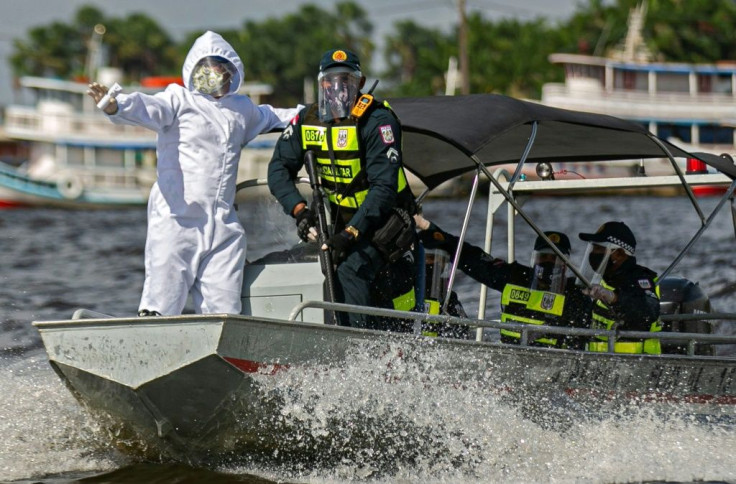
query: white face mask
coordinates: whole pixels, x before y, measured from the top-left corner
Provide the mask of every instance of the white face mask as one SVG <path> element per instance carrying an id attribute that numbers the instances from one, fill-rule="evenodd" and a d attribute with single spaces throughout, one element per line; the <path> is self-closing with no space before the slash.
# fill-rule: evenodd
<path id="1" fill-rule="evenodd" d="M 230 88 L 230 82 L 233 76 L 234 65 L 224 59 L 217 57 L 211 56 L 201 59 L 195 66 L 192 72 L 192 84 L 195 90 L 203 94 L 210 95 L 214 97 L 220 97 L 228 93 Z"/>

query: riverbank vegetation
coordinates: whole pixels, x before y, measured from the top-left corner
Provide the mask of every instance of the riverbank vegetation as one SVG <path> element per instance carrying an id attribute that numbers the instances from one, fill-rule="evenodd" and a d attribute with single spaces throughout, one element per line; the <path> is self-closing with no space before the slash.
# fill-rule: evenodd
<path id="1" fill-rule="evenodd" d="M 271 84 L 275 89 L 269 101 L 277 105 L 289 105 L 305 100 L 305 80 L 314 79 L 316 64 L 322 52 L 336 46 L 344 46 L 360 54 L 367 77 L 381 79 L 379 94 L 409 96 L 441 94 L 446 93 L 446 75 L 453 59 L 467 59 L 468 82 L 458 84 L 457 92 L 494 93 L 537 99 L 544 83 L 563 80 L 561 67 L 548 63 L 549 54 L 556 52 L 602 55 L 622 42 L 626 34 L 628 13 L 642 0 L 583 0 L 570 18 L 553 24 L 542 17 L 529 20 L 510 18 L 490 20 L 479 11 L 460 11 L 455 28 L 448 32 L 426 27 L 410 20 L 396 21 L 377 49 L 373 26 L 364 6 L 352 1 L 342 1 L 327 10 L 307 3 L 295 12 L 257 22 L 248 20 L 238 30 L 219 31 L 235 48 L 246 64 L 246 80 Z M 105 25 L 102 53 L 107 65 L 121 68 L 130 83 L 146 77 L 179 75 L 183 60 L 193 41 L 202 31 L 191 32 L 182 42 L 177 42 L 153 19 L 139 13 L 123 18 L 109 17 L 96 7 L 86 6 L 79 9 L 71 23 L 56 22 L 32 28 L 24 38 L 15 39 L 11 64 L 15 76 L 30 75 L 80 79 L 86 76 L 90 41 L 95 25 Z M 648 0 L 648 10 L 643 31 L 647 45 L 660 60 L 711 63 L 736 60 L 736 2 L 719 0 Z"/>

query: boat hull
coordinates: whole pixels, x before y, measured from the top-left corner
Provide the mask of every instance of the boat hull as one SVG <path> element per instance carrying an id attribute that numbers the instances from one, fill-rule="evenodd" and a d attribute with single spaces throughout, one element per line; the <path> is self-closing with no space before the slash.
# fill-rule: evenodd
<path id="1" fill-rule="evenodd" d="M 28 206 L 32 207 L 81 208 L 111 208 L 120 207 L 143 206 L 147 203 L 150 186 L 142 186 L 132 182 L 130 186 L 85 186 L 82 182 L 80 177 L 70 177 L 66 180 L 53 181 L 36 179 L 25 174 L 14 168 L 0 165 L 0 205 L 8 208 Z"/>
<path id="2" fill-rule="evenodd" d="M 402 397 L 386 394 L 386 387 L 405 384 L 407 380 L 444 391 L 472 391 L 482 395 L 496 395 L 498 402 L 529 410 L 529 416 L 543 422 L 546 409 L 540 402 L 565 402 L 574 406 L 575 417 L 596 418 L 643 405 L 669 416 L 681 414 L 730 419 L 736 415 L 736 360 L 711 357 L 656 356 L 601 354 L 513 346 L 496 343 L 426 338 L 400 334 L 232 315 L 210 315 L 147 319 L 76 320 L 36 323 L 54 368 L 80 401 L 102 419 L 118 447 L 136 453 L 163 455 L 194 461 L 224 456 L 265 453 L 289 456 L 330 446 L 329 437 L 310 430 L 309 418 L 293 419 L 285 417 L 297 389 L 319 381 L 316 375 L 334 373 L 341 385 L 359 388 L 363 398 L 381 400 L 396 398 L 395 405 L 412 405 Z M 331 421 L 331 432 L 354 425 L 354 415 Z M 315 405 L 314 398 L 329 398 L 327 390 L 298 403 L 305 408 Z M 378 375 L 378 385 L 361 382 L 366 374 Z"/>

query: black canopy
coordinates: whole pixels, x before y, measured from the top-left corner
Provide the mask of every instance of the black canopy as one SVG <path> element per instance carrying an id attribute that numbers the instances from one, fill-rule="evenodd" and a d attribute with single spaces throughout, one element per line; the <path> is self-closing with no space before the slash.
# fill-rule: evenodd
<path id="1" fill-rule="evenodd" d="M 526 162 L 543 162 L 605 161 L 623 159 L 661 158 L 666 156 L 651 134 L 640 125 L 610 116 L 559 109 L 500 95 L 480 94 L 463 96 L 442 96 L 390 99 L 389 102 L 401 121 L 404 135 L 403 146 L 405 166 L 431 188 L 458 175 L 476 168 L 476 163 L 469 158 L 474 155 L 486 166 L 519 162 L 531 136 L 533 123 L 537 122 L 537 134 Z M 659 140 L 674 157 L 699 158 L 732 177 L 736 177 L 736 169 L 733 164 L 713 155 L 691 154 L 664 140 Z"/>

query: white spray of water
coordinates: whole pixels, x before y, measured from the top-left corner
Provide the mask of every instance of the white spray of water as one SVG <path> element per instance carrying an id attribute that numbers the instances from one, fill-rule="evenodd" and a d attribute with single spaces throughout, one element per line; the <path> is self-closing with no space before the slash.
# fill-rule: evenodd
<path id="1" fill-rule="evenodd" d="M 294 368 L 276 375 L 257 375 L 261 389 L 279 397 L 283 404 L 281 413 L 273 418 L 283 430 L 284 446 L 307 454 L 316 447 L 311 462 L 295 460 L 286 468 L 263 465 L 223 469 L 231 473 L 259 474 L 277 481 L 285 479 L 298 482 L 343 483 L 357 480 L 376 483 L 577 482 L 606 483 L 655 480 L 683 482 L 705 480 L 736 481 L 734 427 L 675 417 L 667 419 L 643 406 L 629 408 L 623 413 L 596 419 L 573 420 L 552 428 L 531 419 L 501 393 L 488 391 L 487 386 L 468 384 L 465 375 L 445 371 L 450 355 L 437 351 L 407 359 L 397 345 L 356 349 L 340 368 L 320 367 Z M 106 434 L 69 393 L 42 357 L 5 364 L 0 380 L 0 481 L 44 475 L 110 471 L 129 463 L 112 449 Z"/>
<path id="2" fill-rule="evenodd" d="M 14 480 L 42 475 L 64 474 L 70 472 L 106 471 L 119 467 L 122 459 L 106 449 L 99 439 L 103 434 L 60 381 L 43 357 L 32 357 L 10 363 L 3 361 L 3 370 L 0 374 L 0 471 L 0 481 Z"/>
<path id="3" fill-rule="evenodd" d="M 258 378 L 264 389 L 282 396 L 284 403 L 281 415 L 274 417 L 294 432 L 283 436 L 292 449 L 319 448 L 311 463 L 280 474 L 272 469 L 251 469 L 247 471 L 304 482 L 339 483 L 358 479 L 373 482 L 431 483 L 518 482 L 602 482 L 736 480 L 736 467 L 732 466 L 736 448 L 736 429 L 733 425 L 707 424 L 685 416 L 663 418 L 660 411 L 632 404 L 616 414 L 568 421 L 562 418 L 561 425 L 542 425 L 501 394 L 489 391 L 482 385 L 467 384 L 464 376 L 448 374 L 443 365 L 451 355 L 433 351 L 425 360 L 403 358 L 399 347 L 386 347 L 382 355 L 373 348 L 363 348 L 352 354 L 347 363 L 339 368 L 293 369 L 275 377 L 262 375 Z M 325 454 L 334 461 L 328 467 L 320 464 Z M 541 402 L 553 411 L 556 402 Z"/>

